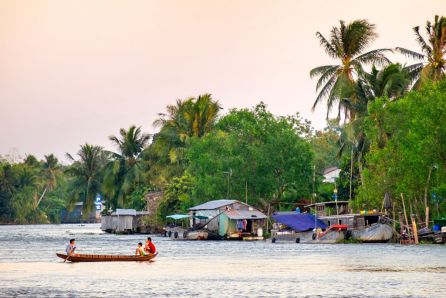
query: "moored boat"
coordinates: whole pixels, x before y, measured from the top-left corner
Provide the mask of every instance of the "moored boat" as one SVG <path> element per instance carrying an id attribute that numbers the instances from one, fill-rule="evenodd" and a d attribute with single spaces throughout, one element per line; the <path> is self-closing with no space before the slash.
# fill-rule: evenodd
<path id="1" fill-rule="evenodd" d="M 389 219 L 385 214 L 375 211 L 363 212 L 359 214 L 351 214 L 348 205 L 348 201 L 334 201 L 329 202 L 323 202 L 304 206 L 307 208 L 315 208 L 316 210 L 318 219 L 322 220 L 326 225 L 341 224 L 348 226 L 347 238 L 351 238 L 363 242 L 388 242 L 393 237 L 394 231 Z"/>
<path id="2" fill-rule="evenodd" d="M 84 254 L 78 254 L 71 256 L 67 257 L 67 254 L 55 253 L 60 258 L 72 262 L 110 262 L 137 261 L 141 262 L 142 261 L 149 261 L 156 257 L 159 253 L 151 254 L 146 256 L 124 255 L 106 255 Z"/>
<path id="3" fill-rule="evenodd" d="M 290 241 L 298 243 L 329 244 L 337 243 L 343 241 L 346 235 L 347 227 L 346 225 L 335 224 L 328 226 L 322 221 L 318 219 L 313 215 L 308 213 L 286 212 L 275 212 L 272 217 L 276 221 L 275 228 L 271 230 L 271 238 L 273 243 L 285 241 Z"/>
<path id="4" fill-rule="evenodd" d="M 207 240 L 209 236 L 209 232 L 206 229 L 198 227 L 185 228 L 187 225 L 187 221 L 192 217 L 187 214 L 174 214 L 165 217 L 174 221 L 168 224 L 164 229 L 164 235 L 174 240 Z M 195 216 L 196 219 L 204 220 L 208 218 L 204 216 Z"/>

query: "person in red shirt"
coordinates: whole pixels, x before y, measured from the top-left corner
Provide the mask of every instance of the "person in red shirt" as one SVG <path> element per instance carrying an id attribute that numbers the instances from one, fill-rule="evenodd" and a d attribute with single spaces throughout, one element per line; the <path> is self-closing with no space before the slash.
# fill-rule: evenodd
<path id="1" fill-rule="evenodd" d="M 152 242 L 151 238 L 149 237 L 148 236 L 144 249 L 147 253 L 154 254 L 156 253 L 156 248 L 154 244 Z"/>

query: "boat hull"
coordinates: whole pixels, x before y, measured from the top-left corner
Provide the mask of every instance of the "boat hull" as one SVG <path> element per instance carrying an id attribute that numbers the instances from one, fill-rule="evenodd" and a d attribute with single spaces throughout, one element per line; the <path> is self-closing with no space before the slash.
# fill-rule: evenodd
<path id="1" fill-rule="evenodd" d="M 299 232 L 290 231 L 285 233 L 276 231 L 272 231 L 272 243 L 281 242 L 290 242 L 312 244 L 333 244 L 341 242 L 345 239 L 346 229 L 330 229 L 325 232 L 317 234 L 313 231 L 309 231 Z"/>
<path id="2" fill-rule="evenodd" d="M 132 261 L 136 261 L 140 262 L 149 261 L 156 257 L 158 253 L 153 254 L 146 256 L 123 255 L 103 255 L 81 254 L 77 254 L 74 256 L 67 257 L 67 255 L 58 253 L 56 255 L 60 258 L 72 262 L 115 262 Z"/>
<path id="3" fill-rule="evenodd" d="M 362 229 L 351 229 L 351 235 L 352 239 L 361 241 L 362 242 L 371 242 L 369 243 L 378 242 L 388 242 L 393 236 L 393 229 L 391 225 L 386 223 L 384 224 L 380 223 L 376 223 Z"/>
<path id="4" fill-rule="evenodd" d="M 209 233 L 205 230 L 188 230 L 180 227 L 176 227 L 172 228 L 166 227 L 165 230 L 165 235 L 171 239 L 176 240 L 207 240 L 209 237 Z"/>

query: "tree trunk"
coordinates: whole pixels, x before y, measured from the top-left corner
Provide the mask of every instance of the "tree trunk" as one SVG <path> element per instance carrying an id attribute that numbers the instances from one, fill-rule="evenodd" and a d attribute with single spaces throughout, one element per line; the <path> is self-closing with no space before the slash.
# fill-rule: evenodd
<path id="1" fill-rule="evenodd" d="M 36 205 L 35 209 L 37 209 L 40 203 L 44 197 L 46 193 L 48 188 L 46 186 L 38 201 Z"/>
<path id="2" fill-rule="evenodd" d="M 429 214 L 428 197 L 428 190 L 431 178 L 432 171 L 432 167 L 429 168 L 429 169 L 427 181 L 424 192 L 424 207 L 426 211 L 425 216 L 426 224 L 426 228 L 428 225 Z"/>
<path id="3" fill-rule="evenodd" d="M 350 172 L 349 195 L 349 200 L 353 199 L 352 198 L 352 184 L 353 168 L 353 146 L 352 144 L 351 153 L 351 159 Z"/>

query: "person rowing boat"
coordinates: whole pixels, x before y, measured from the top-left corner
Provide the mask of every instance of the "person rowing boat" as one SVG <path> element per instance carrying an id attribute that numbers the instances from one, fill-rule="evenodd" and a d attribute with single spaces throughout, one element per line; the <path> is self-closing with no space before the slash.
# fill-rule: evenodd
<path id="1" fill-rule="evenodd" d="M 71 239 L 70 238 L 69 243 L 66 248 L 66 253 L 68 257 L 75 256 L 76 256 L 75 252 L 76 248 L 76 244 L 75 239 Z"/>

